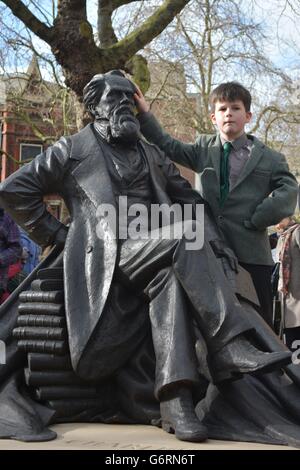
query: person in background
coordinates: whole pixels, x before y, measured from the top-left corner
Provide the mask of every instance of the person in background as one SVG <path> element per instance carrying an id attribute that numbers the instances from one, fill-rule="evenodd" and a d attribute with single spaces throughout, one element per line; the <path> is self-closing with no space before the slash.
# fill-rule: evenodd
<path id="1" fill-rule="evenodd" d="M 36 267 L 40 260 L 41 248 L 29 238 L 25 231 L 20 227 L 18 227 L 20 234 L 20 241 L 22 248 L 22 252 L 21 256 L 16 263 L 9 265 L 7 276 L 7 282 L 5 291 L 2 294 L 0 303 L 3 303 L 10 295 L 23 281 L 32 271 Z"/>
<path id="2" fill-rule="evenodd" d="M 277 249 L 280 264 L 278 289 L 281 299 L 284 337 L 287 346 L 292 350 L 300 346 L 293 342 L 300 339 L 300 224 L 296 222 L 293 217 L 286 217 L 275 226 L 280 233 Z"/>
<path id="3" fill-rule="evenodd" d="M 5 213 L 3 208 L 0 208 L 0 303 L 3 303 L 3 294 L 7 291 L 8 276 L 9 266 L 16 264 L 20 261 L 22 254 L 22 248 L 20 240 L 20 233 L 17 225 L 9 215 Z"/>
<path id="4" fill-rule="evenodd" d="M 278 262 L 277 249 L 278 237 L 278 233 L 276 232 L 274 232 L 269 235 L 269 239 L 272 256 L 274 263 L 276 263 Z"/>
<path id="5" fill-rule="evenodd" d="M 22 270 L 24 274 L 29 275 L 37 265 L 39 263 L 41 254 L 41 247 L 30 239 L 25 231 L 19 226 L 21 240 L 21 244 L 23 249 L 22 258 L 22 262 L 23 266 Z"/>
<path id="6" fill-rule="evenodd" d="M 282 330 L 282 323 L 281 306 L 278 289 L 279 276 L 279 272 L 280 264 L 278 260 L 277 245 L 279 236 L 277 231 L 270 233 L 269 238 L 270 246 L 274 263 L 272 271 L 271 282 L 272 288 L 273 310 L 273 328 L 276 334 L 278 334 L 282 340 L 283 331 Z"/>

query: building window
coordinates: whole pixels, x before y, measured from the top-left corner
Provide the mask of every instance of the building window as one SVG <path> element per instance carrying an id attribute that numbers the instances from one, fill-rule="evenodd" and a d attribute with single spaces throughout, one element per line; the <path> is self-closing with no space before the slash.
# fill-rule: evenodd
<path id="1" fill-rule="evenodd" d="M 46 205 L 47 210 L 54 216 L 58 219 L 60 220 L 61 204 L 61 200 L 60 200 L 45 198 L 44 201 Z"/>
<path id="2" fill-rule="evenodd" d="M 43 151 L 43 146 L 40 144 L 33 144 L 21 143 L 20 146 L 20 161 L 24 161 L 29 160 L 34 158 L 38 155 Z"/>

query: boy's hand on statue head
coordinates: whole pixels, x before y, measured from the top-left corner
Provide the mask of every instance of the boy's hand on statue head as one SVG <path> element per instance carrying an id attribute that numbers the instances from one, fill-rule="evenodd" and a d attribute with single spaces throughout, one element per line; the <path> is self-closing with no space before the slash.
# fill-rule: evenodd
<path id="1" fill-rule="evenodd" d="M 144 96 L 139 87 L 135 84 L 136 89 L 136 93 L 134 94 L 134 98 L 137 109 L 139 113 L 143 113 L 148 112 L 150 111 L 150 107 L 148 103 L 146 101 Z"/>

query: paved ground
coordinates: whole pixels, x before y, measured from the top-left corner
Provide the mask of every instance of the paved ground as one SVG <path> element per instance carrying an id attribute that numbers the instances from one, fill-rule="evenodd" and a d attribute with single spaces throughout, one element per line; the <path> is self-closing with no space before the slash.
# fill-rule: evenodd
<path id="1" fill-rule="evenodd" d="M 211 440 L 200 444 L 196 444 L 179 441 L 173 436 L 155 427 L 139 425 L 116 425 L 71 423 L 56 425 L 51 428 L 57 432 L 58 438 L 53 441 L 41 443 L 26 443 L 10 440 L 0 440 L 0 450 L 75 450 L 175 450 L 185 449 L 190 450 L 288 450 L 293 449 L 290 447 L 273 445 L 266 445 L 242 442 L 244 443 Z"/>

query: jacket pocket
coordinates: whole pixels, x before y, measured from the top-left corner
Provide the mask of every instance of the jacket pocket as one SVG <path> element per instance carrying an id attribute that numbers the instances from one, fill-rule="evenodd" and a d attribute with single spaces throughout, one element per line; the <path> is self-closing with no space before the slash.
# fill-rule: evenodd
<path id="1" fill-rule="evenodd" d="M 271 172 L 272 171 L 264 170 L 255 169 L 252 174 L 255 176 L 261 177 L 270 178 Z"/>

